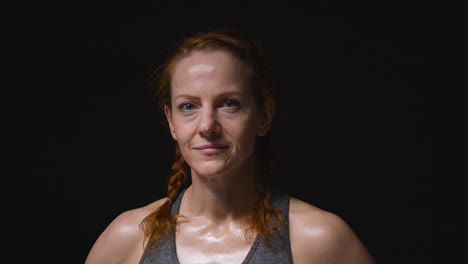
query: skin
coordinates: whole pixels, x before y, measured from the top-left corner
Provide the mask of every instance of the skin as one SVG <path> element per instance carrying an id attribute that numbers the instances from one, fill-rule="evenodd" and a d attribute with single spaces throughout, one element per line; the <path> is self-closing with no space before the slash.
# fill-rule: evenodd
<path id="1" fill-rule="evenodd" d="M 192 184 L 183 196 L 180 213 L 187 218 L 178 220 L 176 239 L 177 256 L 180 263 L 241 263 L 249 251 L 256 234 L 251 233 L 244 237 L 243 216 L 248 204 L 256 200 L 258 194 L 254 166 L 253 147 L 256 137 L 265 135 L 270 127 L 274 110 L 273 102 L 267 102 L 263 109 L 259 109 L 247 84 L 252 73 L 249 68 L 228 53 L 221 51 L 197 51 L 178 62 L 175 68 L 171 85 L 171 107 L 167 106 L 165 111 L 170 127 L 172 136 L 177 142 L 184 158 L 191 168 Z M 356 235 L 341 218 L 297 199 L 291 198 L 289 215 L 292 258 L 294 263 L 375 263 Z M 138 263 L 143 253 L 143 234 L 138 226 L 141 221 L 164 202 L 165 198 L 146 206 L 126 212 L 117 217 L 100 236 L 91 250 L 86 263 Z M 211 144 L 212 148 L 199 148 Z"/>

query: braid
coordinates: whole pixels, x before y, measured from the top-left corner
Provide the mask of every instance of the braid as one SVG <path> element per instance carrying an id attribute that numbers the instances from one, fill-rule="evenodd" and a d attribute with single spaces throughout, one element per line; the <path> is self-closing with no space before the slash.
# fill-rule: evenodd
<path id="1" fill-rule="evenodd" d="M 171 169 L 171 176 L 169 179 L 168 185 L 167 200 L 157 209 L 152 213 L 143 219 L 140 226 L 144 233 L 143 246 L 147 239 L 150 246 L 148 250 L 154 249 L 158 243 L 160 241 L 168 237 L 175 229 L 175 224 L 174 220 L 180 216 L 171 214 L 170 208 L 171 202 L 176 199 L 182 186 L 186 181 L 189 168 L 182 155 L 177 144 L 176 146 L 175 161 Z M 147 253 L 147 249 L 145 249 L 145 253 Z"/>
<path id="2" fill-rule="evenodd" d="M 169 180 L 168 186 L 168 190 L 167 195 L 168 199 L 172 200 L 176 199 L 182 185 L 186 182 L 188 170 L 188 166 L 184 159 L 178 146 L 177 144 L 176 147 L 175 158 L 175 162 L 173 165 L 171 169 L 171 173 L 172 175 Z"/>
<path id="3" fill-rule="evenodd" d="M 249 231 L 255 230 L 261 239 L 268 244 L 274 238 L 276 234 L 282 234 L 286 226 L 286 220 L 280 210 L 273 208 L 270 202 L 270 180 L 272 175 L 274 160 L 274 156 L 271 150 L 270 135 L 263 136 L 265 137 L 258 138 L 257 155 L 260 164 L 259 181 L 260 195 L 254 208 L 251 214 L 250 224 L 245 233 L 246 237 Z M 273 224 L 274 222 L 278 223 L 280 228 Z"/>

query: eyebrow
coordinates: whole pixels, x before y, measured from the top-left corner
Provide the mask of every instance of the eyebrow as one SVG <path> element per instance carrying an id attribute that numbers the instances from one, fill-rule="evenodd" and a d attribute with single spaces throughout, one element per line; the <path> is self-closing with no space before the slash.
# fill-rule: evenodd
<path id="1" fill-rule="evenodd" d="M 225 96 L 234 95 L 240 95 L 240 96 L 244 93 L 237 91 L 229 91 L 221 93 L 217 95 L 216 94 L 216 98 L 225 97 Z M 178 99 L 179 98 L 195 99 L 199 99 L 197 98 L 199 97 L 188 94 L 179 94 L 181 95 L 177 95 L 174 99 L 174 101 Z"/>

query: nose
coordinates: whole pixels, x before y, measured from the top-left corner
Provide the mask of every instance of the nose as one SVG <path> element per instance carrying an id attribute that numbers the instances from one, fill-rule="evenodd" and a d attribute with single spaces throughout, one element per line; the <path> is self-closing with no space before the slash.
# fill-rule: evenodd
<path id="1" fill-rule="evenodd" d="M 200 135 L 201 136 L 208 139 L 217 137 L 220 133 L 221 129 L 219 124 L 217 120 L 216 112 L 210 109 L 206 109 L 202 111 L 198 127 L 198 131 Z"/>

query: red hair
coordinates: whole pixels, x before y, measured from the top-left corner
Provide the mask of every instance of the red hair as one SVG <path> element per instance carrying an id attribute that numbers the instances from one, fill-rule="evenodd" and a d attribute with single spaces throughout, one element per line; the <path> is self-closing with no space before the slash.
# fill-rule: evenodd
<path id="1" fill-rule="evenodd" d="M 189 56 L 195 51 L 226 51 L 253 69 L 253 77 L 250 82 L 257 106 L 261 109 L 267 101 L 273 102 L 273 77 L 270 64 L 265 56 L 261 47 L 258 43 L 237 31 L 227 29 L 206 33 L 198 33 L 181 41 L 168 56 L 164 64 L 154 73 L 151 83 L 155 91 L 154 98 L 157 102 L 161 111 L 164 112 L 165 105 L 171 107 L 171 80 L 175 66 L 180 60 Z M 257 137 L 255 149 L 256 168 L 260 190 L 259 198 L 249 213 L 245 235 L 250 231 L 255 231 L 262 240 L 269 243 L 275 234 L 281 232 L 285 225 L 285 220 L 280 212 L 272 207 L 269 201 L 270 192 L 268 184 L 271 177 L 273 161 L 272 153 L 270 150 L 269 135 Z M 176 143 L 175 162 L 171 169 L 171 175 L 169 179 L 167 195 L 168 200 L 161 206 L 145 218 L 140 225 L 145 235 L 144 241 L 148 240 L 150 248 L 156 246 L 158 242 L 167 237 L 170 233 L 175 231 L 175 220 L 181 216 L 170 214 L 170 202 L 176 199 L 189 174 L 189 168 Z M 273 221 L 280 223 L 281 231 L 274 225 Z"/>

